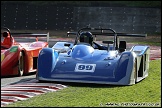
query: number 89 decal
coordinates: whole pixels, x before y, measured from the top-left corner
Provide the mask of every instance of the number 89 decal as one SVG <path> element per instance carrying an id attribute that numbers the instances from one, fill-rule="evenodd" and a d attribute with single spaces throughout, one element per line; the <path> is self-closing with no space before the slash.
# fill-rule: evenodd
<path id="1" fill-rule="evenodd" d="M 95 70 L 96 64 L 85 64 L 77 63 L 75 68 L 75 72 L 94 72 Z"/>

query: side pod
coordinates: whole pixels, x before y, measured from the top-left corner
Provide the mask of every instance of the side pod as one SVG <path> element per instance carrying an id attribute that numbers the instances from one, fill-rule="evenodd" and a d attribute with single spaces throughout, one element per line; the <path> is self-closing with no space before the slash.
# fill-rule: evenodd
<path id="1" fill-rule="evenodd" d="M 138 82 L 147 77 L 148 76 L 149 66 L 150 50 L 149 46 L 143 46 L 137 45 L 133 47 L 132 47 L 131 51 L 133 51 L 136 55 L 135 66 L 135 70 L 136 76 L 135 74 L 136 80 L 136 82 Z"/>

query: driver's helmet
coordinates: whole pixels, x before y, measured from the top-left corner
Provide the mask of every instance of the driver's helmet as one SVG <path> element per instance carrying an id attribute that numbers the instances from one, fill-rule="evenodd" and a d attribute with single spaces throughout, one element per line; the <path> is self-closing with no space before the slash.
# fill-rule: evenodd
<path id="1" fill-rule="evenodd" d="M 9 32 L 5 31 L 4 33 L 3 31 L 3 37 L 8 37 L 9 36 Z"/>
<path id="2" fill-rule="evenodd" d="M 82 32 L 80 35 L 79 40 L 80 42 L 89 43 L 91 46 L 93 42 L 93 37 L 91 32 L 85 31 L 87 32 Z"/>

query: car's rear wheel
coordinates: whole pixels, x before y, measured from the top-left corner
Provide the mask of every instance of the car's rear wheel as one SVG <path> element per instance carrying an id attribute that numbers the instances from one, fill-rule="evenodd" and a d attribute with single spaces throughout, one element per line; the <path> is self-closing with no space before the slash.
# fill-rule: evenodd
<path id="1" fill-rule="evenodd" d="M 18 63 L 18 76 L 22 76 L 24 73 L 24 56 L 22 52 L 20 52 L 20 57 Z"/>

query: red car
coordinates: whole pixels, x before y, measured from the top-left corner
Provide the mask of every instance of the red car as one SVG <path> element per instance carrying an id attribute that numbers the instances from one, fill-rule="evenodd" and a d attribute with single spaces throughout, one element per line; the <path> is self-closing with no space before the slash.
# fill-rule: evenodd
<path id="1" fill-rule="evenodd" d="M 48 47 L 49 33 L 45 34 L 41 34 L 25 33 L 16 33 L 11 34 L 10 30 L 6 27 L 2 27 L 4 28 L 1 28 L 1 77 L 8 76 L 20 76 L 29 74 L 31 72 L 36 72 L 37 68 L 37 61 L 38 55 L 41 49 L 45 47 Z M 35 37 L 34 42 L 19 42 L 15 41 L 14 37 L 18 37 L 24 40 L 25 40 L 25 37 L 29 39 L 31 37 Z M 38 37 L 46 37 L 47 39 L 47 41 L 38 41 Z"/>

